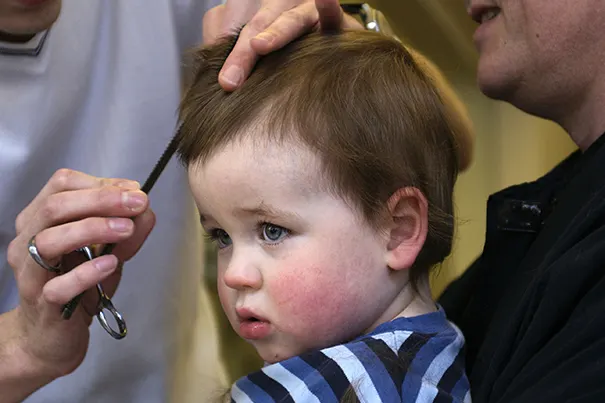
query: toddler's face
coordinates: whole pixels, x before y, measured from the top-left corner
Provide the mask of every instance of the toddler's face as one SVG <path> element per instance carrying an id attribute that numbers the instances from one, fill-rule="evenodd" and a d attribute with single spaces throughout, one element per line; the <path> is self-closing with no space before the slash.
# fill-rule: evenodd
<path id="1" fill-rule="evenodd" d="M 202 225 L 218 246 L 218 287 L 221 303 L 232 326 L 239 335 L 254 345 L 260 356 L 267 362 L 276 362 L 310 350 L 345 342 L 360 335 L 390 318 L 382 317 L 399 290 L 385 262 L 387 239 L 375 231 L 345 202 L 321 188 L 319 159 L 304 147 L 290 142 L 282 144 L 253 142 L 245 138 L 228 145 L 219 151 L 204 164 L 191 165 L 189 179 L 201 216 Z"/>

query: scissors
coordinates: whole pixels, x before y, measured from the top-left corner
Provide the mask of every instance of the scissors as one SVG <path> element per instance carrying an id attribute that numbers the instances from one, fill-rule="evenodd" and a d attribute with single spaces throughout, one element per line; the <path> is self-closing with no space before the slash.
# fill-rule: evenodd
<path id="1" fill-rule="evenodd" d="M 118 340 L 124 338 L 127 333 L 127 329 L 125 321 L 123 317 L 115 308 L 109 297 L 105 294 L 101 285 L 97 283 L 96 287 L 99 300 L 96 307 L 98 311 L 96 315 L 98 320 L 101 325 L 109 335 Z M 148 195 L 149 193 L 166 166 L 176 151 L 180 137 L 182 123 L 179 122 L 174 133 L 173 137 L 140 190 Z M 62 313 L 62 317 L 66 320 L 70 319 L 84 293 L 82 293 L 71 300 L 63 306 Z M 81 253 L 89 260 L 96 258 L 91 248 L 87 246 L 76 250 Z M 104 310 L 108 310 L 112 315 L 118 326 L 118 331 L 114 330 L 109 324 L 105 315 Z M 110 254 L 113 250 L 116 244 L 107 244 L 103 249 L 99 256 Z"/>
<path id="2" fill-rule="evenodd" d="M 127 333 L 127 327 L 122 315 L 117 311 L 109 297 L 105 293 L 100 283 L 96 287 L 98 298 L 96 309 L 98 311 L 96 315 L 98 321 L 105 330 L 114 338 L 118 340 L 124 338 Z M 89 246 L 87 246 L 76 250 L 76 252 L 80 252 L 85 256 L 88 261 L 92 260 L 96 257 Z M 108 322 L 104 312 L 104 310 L 108 310 L 113 317 L 118 327 L 118 330 L 113 329 Z M 65 318 L 66 309 L 65 306 L 62 313 L 64 318 Z"/>

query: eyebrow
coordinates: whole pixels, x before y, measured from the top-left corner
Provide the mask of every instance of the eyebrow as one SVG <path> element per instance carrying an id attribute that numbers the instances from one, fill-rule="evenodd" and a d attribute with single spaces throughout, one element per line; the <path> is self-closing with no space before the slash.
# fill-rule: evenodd
<path id="1" fill-rule="evenodd" d="M 256 216 L 260 216 L 270 218 L 288 218 L 298 220 L 302 219 L 298 214 L 278 209 L 263 202 L 261 202 L 258 206 L 252 207 L 237 208 L 233 210 L 234 215 L 238 215 L 242 214 Z"/>
<path id="2" fill-rule="evenodd" d="M 257 206 L 251 207 L 241 207 L 233 209 L 233 213 L 235 216 L 242 215 L 253 216 L 257 216 L 264 217 L 268 219 L 277 219 L 282 218 L 293 220 L 302 220 L 301 216 L 293 212 L 284 211 L 274 207 L 264 202 L 260 202 Z M 200 221 L 203 225 L 210 217 L 200 213 Z"/>

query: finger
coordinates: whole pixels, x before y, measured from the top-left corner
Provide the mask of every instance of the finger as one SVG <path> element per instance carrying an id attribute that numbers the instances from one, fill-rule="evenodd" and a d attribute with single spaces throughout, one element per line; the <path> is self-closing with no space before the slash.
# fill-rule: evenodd
<path id="1" fill-rule="evenodd" d="M 110 218 L 92 217 L 46 229 L 36 235 L 36 245 L 39 253 L 44 260 L 52 264 L 73 251 L 88 245 L 100 243 L 115 243 L 127 239 L 133 235 L 135 228 L 133 220 L 126 218 L 114 217 Z"/>
<path id="2" fill-rule="evenodd" d="M 141 213 L 148 208 L 148 198 L 146 194 L 139 190 L 126 189 L 114 186 L 103 186 L 105 187 L 70 191 L 52 194 L 41 203 L 36 214 L 30 221 L 27 228 L 22 231 L 28 239 L 35 234 L 47 228 L 87 217 L 131 217 Z"/>
<path id="3" fill-rule="evenodd" d="M 60 169 L 52 176 L 40 192 L 18 216 L 16 220 L 16 228 L 17 234 L 21 232 L 24 227 L 36 213 L 40 206 L 48 196 L 55 193 L 67 191 L 91 188 L 95 188 L 110 185 L 135 189 L 141 188 L 138 182 L 124 179 L 114 178 L 100 178 L 85 174 L 81 172 L 67 169 Z"/>
<path id="4" fill-rule="evenodd" d="M 113 187 L 79 190 L 54 194 L 47 198 L 47 204 L 39 209 L 37 216 L 32 219 L 27 228 L 22 231 L 9 246 L 8 255 L 10 264 L 18 279 L 24 279 L 22 294 L 26 294 L 33 299 L 49 278 L 49 274 L 43 269 L 29 256 L 28 243 L 33 234 L 38 234 L 36 239 L 38 251 L 48 264 L 54 265 L 58 262 L 60 256 L 86 244 L 95 243 L 111 243 L 117 240 L 121 240 L 132 234 L 132 229 L 127 229 L 125 233 L 121 233 L 119 220 L 107 220 L 103 218 L 94 218 L 88 221 L 75 223 L 44 234 L 44 230 L 58 223 L 67 222 L 78 218 L 83 215 L 112 215 L 133 216 L 139 213 L 138 208 L 147 208 L 148 204 L 147 196 L 139 190 L 130 190 Z M 142 201 L 136 202 L 137 208 L 132 208 L 131 197 L 125 197 L 134 192 L 137 197 L 143 195 L 143 202 L 142 207 L 138 207 Z M 69 233 L 62 233 L 67 229 Z M 99 223 L 94 226 L 90 223 Z"/>
<path id="5" fill-rule="evenodd" d="M 263 1 L 259 0 L 227 0 L 224 12 L 222 16 L 219 34 L 221 36 L 232 34 L 238 31 L 243 26 L 249 22 L 255 15 L 261 7 Z"/>
<path id="6" fill-rule="evenodd" d="M 232 51 L 226 60 L 219 74 L 219 84 L 227 91 L 232 91 L 239 87 L 249 75 L 258 59 L 259 56 L 251 46 L 250 42 L 253 37 L 264 30 L 277 19 L 282 11 L 270 8 L 262 8 L 242 30 L 238 40 Z"/>
<path id="7" fill-rule="evenodd" d="M 319 22 L 317 9 L 314 3 L 307 3 L 281 14 L 274 22 L 263 31 L 251 39 L 250 46 L 258 55 L 265 55 L 279 49 L 303 35 L 311 31 L 317 27 Z"/>
<path id="8" fill-rule="evenodd" d="M 134 218 L 134 233 L 124 240 L 118 243 L 112 253 L 118 257 L 120 261 L 124 262 L 129 260 L 138 252 L 151 232 L 155 224 L 156 220 L 154 212 L 150 209 L 148 209 L 142 214 Z"/>
<path id="9" fill-rule="evenodd" d="M 67 273 L 63 274 L 48 281 L 44 286 L 42 292 L 42 297 L 47 303 L 55 305 L 61 305 L 65 304 L 78 295 L 100 283 L 114 273 L 118 265 L 118 260 L 116 256 L 112 255 L 105 255 L 83 263 Z"/>
<path id="10" fill-rule="evenodd" d="M 338 0 L 315 0 L 315 4 L 319 15 L 319 23 L 322 30 L 326 32 L 339 31 L 343 28 L 344 17 L 344 13 L 340 5 Z"/>
<path id="11" fill-rule="evenodd" d="M 203 45 L 209 45 L 213 43 L 224 34 L 221 30 L 223 26 L 223 21 L 226 8 L 224 5 L 219 5 L 209 10 L 204 14 L 203 21 Z"/>
<path id="12" fill-rule="evenodd" d="M 115 273 L 103 283 L 105 293 L 111 298 L 117 289 L 121 277 L 122 263 L 132 258 L 139 250 L 142 246 L 155 225 L 155 215 L 151 209 L 150 209 L 134 219 L 135 227 L 135 233 L 126 240 L 118 244 L 117 245 L 112 253 L 117 256 L 121 263 Z"/>

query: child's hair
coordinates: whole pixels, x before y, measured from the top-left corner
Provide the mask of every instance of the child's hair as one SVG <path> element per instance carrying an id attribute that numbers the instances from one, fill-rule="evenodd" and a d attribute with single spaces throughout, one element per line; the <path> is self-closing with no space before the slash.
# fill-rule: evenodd
<path id="1" fill-rule="evenodd" d="M 395 191 L 403 187 L 417 187 L 427 199 L 429 227 L 427 240 L 410 273 L 410 280 L 415 286 L 435 263 L 439 263 L 450 253 L 454 229 L 453 210 L 453 190 L 458 171 L 457 138 L 466 136 L 444 103 L 436 86 L 402 43 L 378 33 L 363 31 L 347 31 L 335 34 L 312 33 L 261 59 L 243 86 L 232 93 L 225 92 L 218 84 L 218 74 L 236 38 L 228 38 L 220 43 L 197 51 L 194 55 L 195 73 L 181 105 L 182 124 L 179 154 L 185 165 L 205 161 L 224 145 L 245 135 L 261 133 L 270 141 L 294 140 L 312 149 L 320 159 L 328 189 L 352 204 L 373 227 L 380 228 L 386 215 L 386 202 Z"/>

